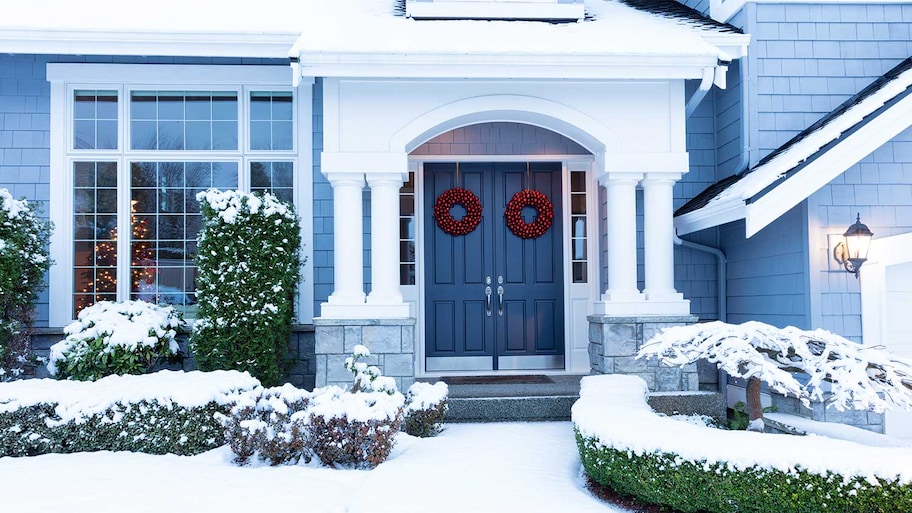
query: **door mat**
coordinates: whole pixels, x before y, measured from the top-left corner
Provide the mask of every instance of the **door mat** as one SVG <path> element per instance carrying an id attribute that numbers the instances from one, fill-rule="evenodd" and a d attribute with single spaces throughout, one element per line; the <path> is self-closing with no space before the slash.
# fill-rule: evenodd
<path id="1" fill-rule="evenodd" d="M 554 383 L 552 378 L 545 375 L 500 375 L 498 376 L 445 376 L 439 379 L 450 385 L 498 384 L 549 384 Z"/>

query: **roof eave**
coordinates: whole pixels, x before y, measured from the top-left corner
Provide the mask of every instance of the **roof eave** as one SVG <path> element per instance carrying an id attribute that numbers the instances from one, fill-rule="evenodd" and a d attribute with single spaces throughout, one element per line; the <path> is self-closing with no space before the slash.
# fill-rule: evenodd
<path id="1" fill-rule="evenodd" d="M 426 53 L 420 54 L 402 53 L 336 52 L 313 52 L 303 51 L 298 55 L 303 76 L 403 78 L 539 79 L 701 79 L 704 68 L 718 66 L 718 56 L 706 54 L 686 55 L 626 55 L 507 54 Z"/>
<path id="2" fill-rule="evenodd" d="M 684 235 L 745 218 L 747 210 L 744 201 L 739 199 L 713 202 L 701 208 L 675 217 L 674 224 L 677 235 Z"/>
<path id="3" fill-rule="evenodd" d="M 287 58 L 289 49 L 301 34 L 292 32 L 276 33 L 225 33 L 151 32 L 123 31 L 4 29 L 0 28 L 0 53 L 21 54 L 106 55 L 150 55 L 196 57 Z"/>

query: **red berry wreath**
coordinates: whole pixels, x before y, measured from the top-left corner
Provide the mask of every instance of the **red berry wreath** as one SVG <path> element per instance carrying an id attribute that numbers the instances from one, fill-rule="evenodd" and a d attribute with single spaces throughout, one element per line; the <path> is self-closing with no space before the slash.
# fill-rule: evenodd
<path id="1" fill-rule="evenodd" d="M 538 238 L 546 232 L 551 227 L 553 218 L 553 206 L 547 196 L 536 190 L 527 189 L 516 193 L 508 203 L 505 211 L 506 223 L 509 229 L 517 236 L 524 239 Z M 522 217 L 521 212 L 524 207 L 532 207 L 538 212 L 532 223 L 526 223 Z"/>
<path id="2" fill-rule="evenodd" d="M 434 217 L 439 227 L 445 232 L 454 236 L 465 235 L 474 231 L 481 221 L 482 208 L 478 197 L 469 190 L 457 187 L 447 190 L 439 195 L 434 206 Z M 465 208 L 466 214 L 461 220 L 457 221 L 450 212 L 453 206 L 458 204 Z"/>

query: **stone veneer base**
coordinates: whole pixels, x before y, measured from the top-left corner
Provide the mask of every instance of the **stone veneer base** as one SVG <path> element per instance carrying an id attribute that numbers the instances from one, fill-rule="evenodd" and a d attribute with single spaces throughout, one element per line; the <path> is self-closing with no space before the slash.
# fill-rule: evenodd
<path id="1" fill-rule="evenodd" d="M 637 359 L 636 355 L 642 345 L 663 328 L 697 323 L 698 317 L 689 315 L 683 316 L 625 316 L 591 315 L 587 317 L 589 324 L 589 355 L 591 371 L 597 374 L 624 374 L 640 376 L 645 380 L 650 391 L 696 391 L 700 388 L 696 364 L 688 365 L 682 368 L 661 366 L 656 359 Z"/>
<path id="2" fill-rule="evenodd" d="M 314 322 L 315 332 L 316 387 L 335 385 L 350 387 L 353 379 L 352 375 L 344 366 L 345 359 L 350 356 L 356 345 L 364 345 L 370 350 L 371 356 L 367 362 L 380 368 L 383 375 L 395 378 L 399 390 L 405 392 L 415 380 L 415 370 L 414 359 L 415 347 L 414 318 L 384 319 L 337 319 L 315 318 Z"/>

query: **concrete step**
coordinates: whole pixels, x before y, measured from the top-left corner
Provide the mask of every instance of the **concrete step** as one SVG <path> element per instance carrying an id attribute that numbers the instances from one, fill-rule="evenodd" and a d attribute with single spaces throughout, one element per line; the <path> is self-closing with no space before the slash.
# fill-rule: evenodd
<path id="1" fill-rule="evenodd" d="M 516 421 L 565 421 L 570 419 L 570 410 L 574 402 L 578 399 L 580 375 L 498 375 L 472 377 L 456 376 L 439 378 L 449 384 L 449 410 L 445 422 L 493 422 Z"/>
<path id="2" fill-rule="evenodd" d="M 579 397 L 573 396 L 532 396 L 528 397 L 451 397 L 448 401 L 449 408 L 445 422 L 496 422 L 519 421 L 565 421 L 570 420 L 571 407 Z"/>

